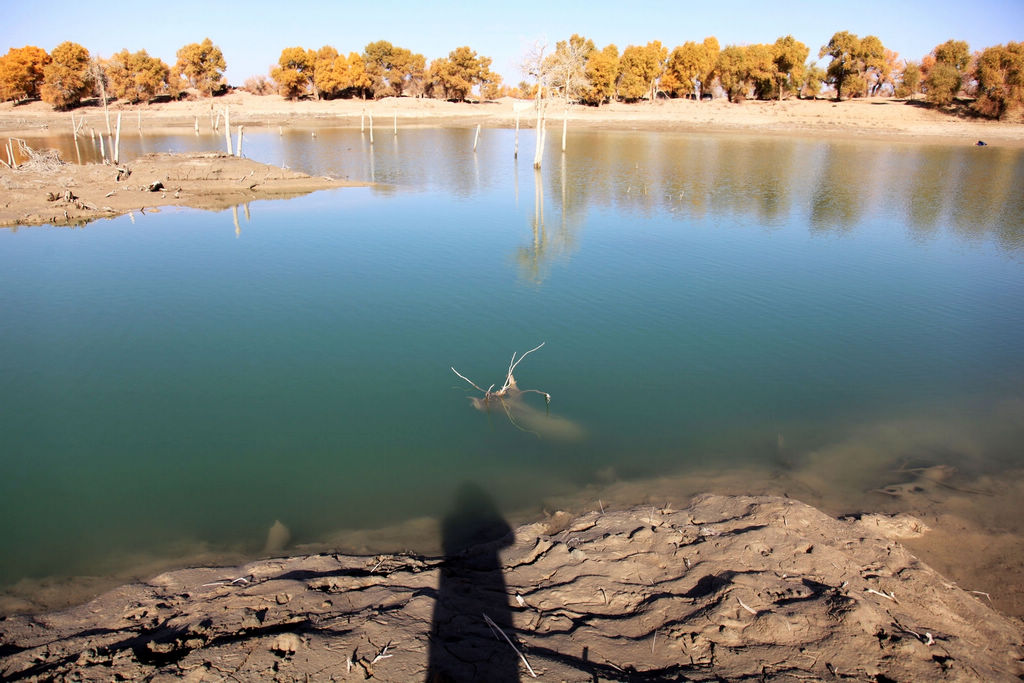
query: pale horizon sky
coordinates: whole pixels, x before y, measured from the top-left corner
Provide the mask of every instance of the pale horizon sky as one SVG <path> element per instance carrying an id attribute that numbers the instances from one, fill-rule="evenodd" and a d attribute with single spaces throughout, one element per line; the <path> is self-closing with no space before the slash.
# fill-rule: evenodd
<path id="1" fill-rule="evenodd" d="M 179 47 L 209 37 L 225 53 L 228 83 L 239 86 L 251 75 L 267 75 L 284 47 L 317 48 L 328 44 L 345 53 L 362 51 L 366 44 L 381 39 L 425 55 L 428 62 L 464 44 L 493 59 L 492 68 L 512 86 L 524 79 L 518 68 L 524 53 L 538 40 L 550 46 L 576 32 L 592 40 L 600 48 L 612 42 L 620 48 L 657 39 L 669 48 L 714 34 L 722 45 L 772 42 L 789 33 L 809 47 L 812 59 L 835 32 L 846 30 L 861 36 L 873 34 L 904 59 L 919 60 L 938 44 L 952 38 L 967 41 L 972 51 L 1024 38 L 1024 0 L 974 0 L 971 4 L 946 0 L 874 0 L 833 4 L 788 0 L 764 3 L 746 0 L 719 0 L 715 2 L 570 0 L 477 3 L 462 0 L 347 2 L 328 2 L 251 0 L 243 4 L 181 0 L 155 12 L 152 5 L 114 5 L 83 0 L 40 0 L 34 3 L 6 3 L 0 23 L 0 55 L 9 48 L 35 45 L 50 51 L 66 39 L 82 44 L 93 54 L 106 57 L 125 48 L 133 52 L 142 49 L 172 65 Z"/>

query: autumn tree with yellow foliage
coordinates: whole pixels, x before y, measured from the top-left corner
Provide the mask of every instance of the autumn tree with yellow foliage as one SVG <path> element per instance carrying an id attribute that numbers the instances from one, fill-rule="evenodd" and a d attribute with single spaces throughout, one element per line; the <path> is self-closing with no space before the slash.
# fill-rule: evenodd
<path id="1" fill-rule="evenodd" d="M 427 77 L 427 89 L 429 94 L 435 98 L 465 101 L 477 85 L 484 87 L 492 83 L 500 83 L 500 77 L 490 71 L 491 58 L 479 55 L 466 45 L 451 51 L 448 56 L 434 60 L 431 64 Z"/>
<path id="2" fill-rule="evenodd" d="M 281 95 L 287 99 L 295 100 L 305 95 L 312 84 L 314 73 L 314 53 L 301 47 L 289 47 L 283 49 L 278 60 L 278 66 L 271 70 L 271 77 L 277 84 Z"/>
<path id="3" fill-rule="evenodd" d="M 1024 42 L 1010 42 L 1004 45 L 988 47 L 978 55 L 974 74 L 977 84 L 977 96 L 974 106 L 975 111 L 985 116 L 1002 119 L 1021 114 L 1024 110 Z"/>
<path id="4" fill-rule="evenodd" d="M 828 43 L 819 50 L 819 58 L 829 55 L 831 60 L 827 68 L 827 81 L 836 87 L 836 101 L 840 100 L 844 94 L 848 96 L 860 96 L 866 94 L 869 86 L 867 71 L 881 68 L 885 61 L 885 48 L 876 36 L 866 36 L 862 39 L 846 30 L 834 34 Z"/>
<path id="5" fill-rule="evenodd" d="M 226 69 L 226 63 L 222 51 L 207 37 L 200 43 L 192 43 L 184 46 L 176 52 L 177 61 L 174 69 L 175 73 L 183 75 L 190 85 L 203 95 L 210 96 L 224 87 L 224 73 Z"/>
<path id="6" fill-rule="evenodd" d="M 587 57 L 585 68 L 587 83 L 581 94 L 580 101 L 586 104 L 596 106 L 610 101 L 615 98 L 619 67 L 619 52 L 617 46 L 609 44 L 599 51 L 595 49 Z"/>
<path id="7" fill-rule="evenodd" d="M 405 94 L 421 94 L 424 89 L 424 80 L 426 76 L 426 60 L 423 55 L 412 52 L 406 48 L 395 46 L 386 40 L 371 42 L 364 49 L 362 57 L 366 74 L 370 84 L 367 88 L 375 99 L 387 96 L 401 96 Z"/>
<path id="8" fill-rule="evenodd" d="M 43 49 L 33 46 L 25 46 L 21 48 L 10 48 L 5 56 L 0 56 L 0 100 L 5 101 L 12 100 L 17 101 L 38 97 L 40 88 L 44 80 L 44 69 L 50 62 L 50 56 Z"/>
<path id="9" fill-rule="evenodd" d="M 720 47 L 717 39 L 712 36 L 704 39 L 702 43 L 689 41 L 673 49 L 667 60 L 665 72 L 662 78 L 661 87 L 670 97 L 683 97 L 692 94 L 698 102 L 705 91 L 709 90 L 714 77 Z"/>
<path id="10" fill-rule="evenodd" d="M 798 92 L 803 81 L 805 63 L 809 55 L 809 48 L 803 42 L 796 40 L 791 34 L 777 39 L 773 46 L 773 63 L 776 75 L 779 99 L 781 100 L 786 92 L 791 91 Z"/>
<path id="11" fill-rule="evenodd" d="M 58 109 L 65 109 L 76 106 L 91 92 L 94 83 L 90 70 L 91 61 L 88 50 L 79 44 L 68 41 L 60 44 L 52 51 L 50 63 L 44 67 L 44 81 L 40 89 L 40 95 L 43 100 Z"/>
<path id="12" fill-rule="evenodd" d="M 178 94 L 172 91 L 171 68 L 159 58 L 151 57 L 145 49 L 132 53 L 124 48 L 107 60 L 105 67 L 111 93 L 116 97 L 131 103 L 146 102 L 161 94 Z"/>
<path id="13" fill-rule="evenodd" d="M 619 67 L 617 91 L 619 98 L 628 101 L 637 101 L 646 97 L 653 101 L 656 96 L 658 88 L 658 81 L 664 72 L 667 55 L 667 49 L 656 39 L 643 46 L 628 45 L 619 59 Z"/>

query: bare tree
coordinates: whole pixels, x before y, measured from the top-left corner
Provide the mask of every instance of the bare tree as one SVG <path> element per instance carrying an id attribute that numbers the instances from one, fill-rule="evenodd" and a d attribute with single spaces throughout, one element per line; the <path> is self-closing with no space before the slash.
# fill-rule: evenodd
<path id="1" fill-rule="evenodd" d="M 550 72 L 546 64 L 545 53 L 548 44 L 538 41 L 525 53 L 520 69 L 526 76 L 535 80 L 536 88 L 537 128 L 534 167 L 540 169 L 542 160 L 543 146 L 544 104 L 543 96 L 549 85 L 550 79 Z"/>
<path id="2" fill-rule="evenodd" d="M 551 77 L 551 85 L 559 91 L 563 100 L 562 152 L 566 150 L 567 121 L 570 102 L 579 101 L 582 94 L 589 85 L 589 80 L 586 74 L 586 64 L 588 56 L 596 50 L 593 42 L 574 34 L 569 40 L 556 43 L 556 51 L 543 62 Z"/>

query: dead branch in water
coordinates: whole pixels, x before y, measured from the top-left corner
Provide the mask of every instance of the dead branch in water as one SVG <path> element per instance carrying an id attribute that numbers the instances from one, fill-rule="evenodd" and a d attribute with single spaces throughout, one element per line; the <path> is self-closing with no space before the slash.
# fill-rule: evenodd
<path id="1" fill-rule="evenodd" d="M 494 383 L 486 391 L 468 378 L 460 373 L 454 367 L 450 368 L 456 375 L 484 394 L 483 401 L 488 404 L 491 400 L 501 400 L 513 394 L 530 393 L 536 393 L 545 397 L 546 404 L 550 404 L 551 398 L 549 393 L 535 389 L 519 389 L 514 378 L 513 372 L 526 356 L 544 346 L 545 342 L 526 352 L 517 358 L 518 353 L 514 352 L 502 387 L 498 391 L 493 391 Z"/>

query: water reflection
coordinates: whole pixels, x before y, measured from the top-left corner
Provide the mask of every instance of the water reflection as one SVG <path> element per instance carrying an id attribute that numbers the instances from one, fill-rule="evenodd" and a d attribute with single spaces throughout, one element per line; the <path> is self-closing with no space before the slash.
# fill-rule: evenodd
<path id="1" fill-rule="evenodd" d="M 575 233 L 590 211 L 606 207 L 628 208 L 641 217 L 664 211 L 682 219 L 735 217 L 771 227 L 787 221 L 803 222 L 811 231 L 849 233 L 875 218 L 906 223 L 914 240 L 929 240 L 944 229 L 969 242 L 993 237 L 1003 249 L 1018 250 L 1024 240 L 1024 159 L 1021 150 L 964 146 L 727 136 L 573 131 L 567 154 L 553 154 L 560 140 L 553 139 L 542 175 L 548 194 L 561 213 L 558 232 L 547 236 L 571 251 Z M 530 172 L 513 157 L 514 131 L 489 129 L 482 132 L 478 152 L 473 151 L 475 127 L 436 129 L 408 128 L 370 144 L 368 133 L 353 129 L 283 130 L 247 130 L 246 154 L 254 159 L 315 174 L 378 182 L 385 186 L 442 191 L 465 199 L 507 184 L 519 185 L 520 173 Z M 152 151 L 221 151 L 223 138 L 212 132 L 197 135 L 121 134 L 122 159 Z M 59 149 L 65 158 L 100 163 L 102 133 L 87 126 L 76 143 L 71 133 L 36 136 L 28 140 L 33 147 Z M 538 233 L 534 243 L 518 255 L 530 280 L 540 279 L 541 253 L 555 251 L 541 236 L 545 231 L 535 208 L 531 230 Z"/>

